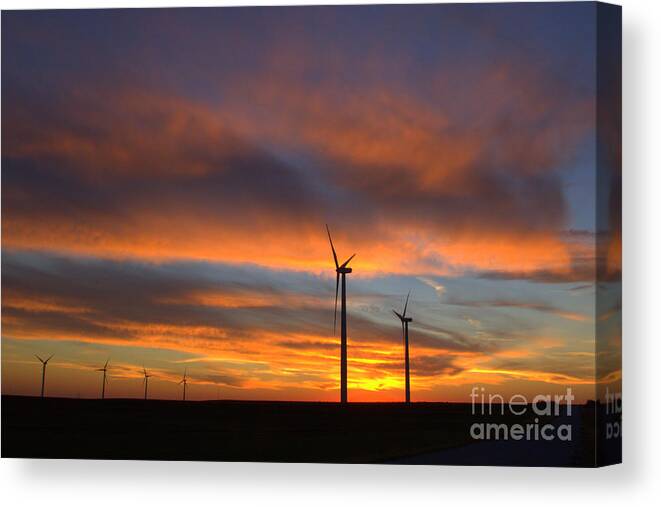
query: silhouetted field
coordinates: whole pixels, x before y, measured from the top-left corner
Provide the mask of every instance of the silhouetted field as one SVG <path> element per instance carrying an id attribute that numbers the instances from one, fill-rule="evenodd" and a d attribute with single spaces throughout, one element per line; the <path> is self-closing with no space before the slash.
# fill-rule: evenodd
<path id="1" fill-rule="evenodd" d="M 246 461 L 376 463 L 393 462 L 412 457 L 402 462 L 417 463 L 415 456 L 427 456 L 422 462 L 445 462 L 443 449 L 483 444 L 470 441 L 469 428 L 473 421 L 468 404 L 416 403 L 409 406 L 395 403 L 352 403 L 347 406 L 331 403 L 221 401 L 180 401 L 117 399 L 90 400 L 2 396 L 2 457 Z M 560 465 L 575 465 L 580 456 L 574 452 L 569 462 Z M 488 464 L 490 457 L 481 453 L 477 453 L 482 464 Z M 529 454 L 525 442 L 516 442 L 522 453 Z M 501 422 L 521 422 L 503 416 Z"/>

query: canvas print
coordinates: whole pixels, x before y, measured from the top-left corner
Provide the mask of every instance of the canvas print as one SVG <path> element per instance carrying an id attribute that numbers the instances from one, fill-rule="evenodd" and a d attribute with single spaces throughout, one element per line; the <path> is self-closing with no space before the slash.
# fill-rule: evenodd
<path id="1" fill-rule="evenodd" d="M 621 9 L 617 6 L 592 2 L 2 11 L 2 457 L 593 467 L 621 461 Z"/>

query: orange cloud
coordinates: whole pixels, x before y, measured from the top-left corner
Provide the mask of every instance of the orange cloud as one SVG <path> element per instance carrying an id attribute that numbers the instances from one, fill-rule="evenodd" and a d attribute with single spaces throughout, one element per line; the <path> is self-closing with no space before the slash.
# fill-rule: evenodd
<path id="1" fill-rule="evenodd" d="M 566 212 L 560 182 L 553 174 L 553 169 L 571 155 L 572 147 L 592 123 L 587 104 L 571 102 L 533 71 L 507 65 L 484 69 L 480 85 L 496 90 L 518 90 L 522 101 L 485 101 L 479 114 L 461 123 L 446 112 L 448 84 L 439 79 L 430 103 L 394 88 L 367 83 L 351 94 L 335 87 L 333 80 L 312 90 L 295 77 L 300 68 L 279 67 L 292 47 L 275 48 L 269 65 L 250 76 L 232 76 L 225 91 L 226 103 L 212 108 L 181 97 L 145 89 L 100 90 L 95 93 L 71 91 L 67 109 L 49 110 L 54 125 L 31 120 L 40 113 L 15 104 L 7 113 L 11 126 L 2 142 L 6 171 L 13 170 L 7 160 L 30 161 L 40 168 L 31 181 L 8 178 L 3 187 L 3 236 L 5 248 L 47 250 L 105 257 L 159 260 L 189 258 L 317 271 L 330 267 L 323 223 L 330 222 L 343 249 L 359 252 L 354 266 L 359 273 L 456 274 L 476 270 L 524 274 L 542 271 L 561 277 L 573 277 L 577 246 L 562 236 Z M 306 153 L 304 168 L 288 167 L 264 145 Z M 510 114 L 517 116 L 517 129 L 502 123 Z M 61 194 L 39 188 L 43 179 Z M 259 106 L 268 121 L 249 112 Z M 475 82 L 465 95 L 479 94 Z M 552 112 L 555 121 L 539 123 Z"/>

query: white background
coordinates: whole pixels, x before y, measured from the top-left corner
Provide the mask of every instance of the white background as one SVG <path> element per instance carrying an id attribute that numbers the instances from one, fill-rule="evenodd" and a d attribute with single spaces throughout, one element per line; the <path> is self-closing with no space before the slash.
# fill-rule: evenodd
<path id="1" fill-rule="evenodd" d="M 661 216 L 661 131 L 660 123 L 661 70 L 661 1 L 623 0 L 624 92 L 624 349 L 624 464 L 599 470 L 467 467 L 344 466 L 333 465 L 200 463 L 19 460 L 0 460 L 0 501 L 5 505 L 95 505 L 137 504 L 188 507 L 204 504 L 225 506 L 246 505 L 293 505 L 345 507 L 364 504 L 465 506 L 470 505 L 508 506 L 619 505 L 658 505 L 661 498 L 661 420 L 659 408 L 661 353 L 657 323 L 661 315 L 658 293 L 661 258 L 659 235 Z M 100 0 L 0 1 L 2 9 L 32 8 L 135 7 L 136 2 Z M 138 1 L 138 6 L 227 5 L 282 4 L 263 0 L 226 2 Z M 317 3 L 352 3 L 325 0 Z M 315 3 L 298 0 L 288 4 Z"/>

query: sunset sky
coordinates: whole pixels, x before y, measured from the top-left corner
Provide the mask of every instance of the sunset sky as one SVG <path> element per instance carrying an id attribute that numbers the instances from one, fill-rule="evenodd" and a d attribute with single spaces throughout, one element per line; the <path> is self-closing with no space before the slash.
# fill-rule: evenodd
<path id="1" fill-rule="evenodd" d="M 101 379 L 97 369 L 110 357 L 109 397 L 141 397 L 143 364 L 155 376 L 149 381 L 152 397 L 180 398 L 179 381 L 186 367 L 190 378 L 188 398 L 335 400 L 339 398 L 339 334 L 333 335 L 335 272 L 324 224 L 329 223 L 340 258 L 356 253 L 348 279 L 349 401 L 403 400 L 403 353 L 400 322 L 393 315 L 410 289 L 412 401 L 466 401 L 474 384 L 498 393 L 556 393 L 572 385 L 578 401 L 594 397 L 595 327 L 598 318 L 612 343 L 619 342 L 619 299 L 614 295 L 600 315 L 595 304 L 595 266 L 601 261 L 614 280 L 619 274 L 619 234 L 603 260 L 596 255 L 597 211 L 614 220 L 611 202 L 597 203 L 596 181 L 610 194 L 613 179 L 596 177 L 596 17 L 593 3 L 541 4 L 2 12 L 2 393 L 39 394 L 41 366 L 33 356 L 56 354 L 48 367 L 47 395 L 98 397 Z M 617 175 L 622 168 L 615 162 L 602 170 Z"/>

